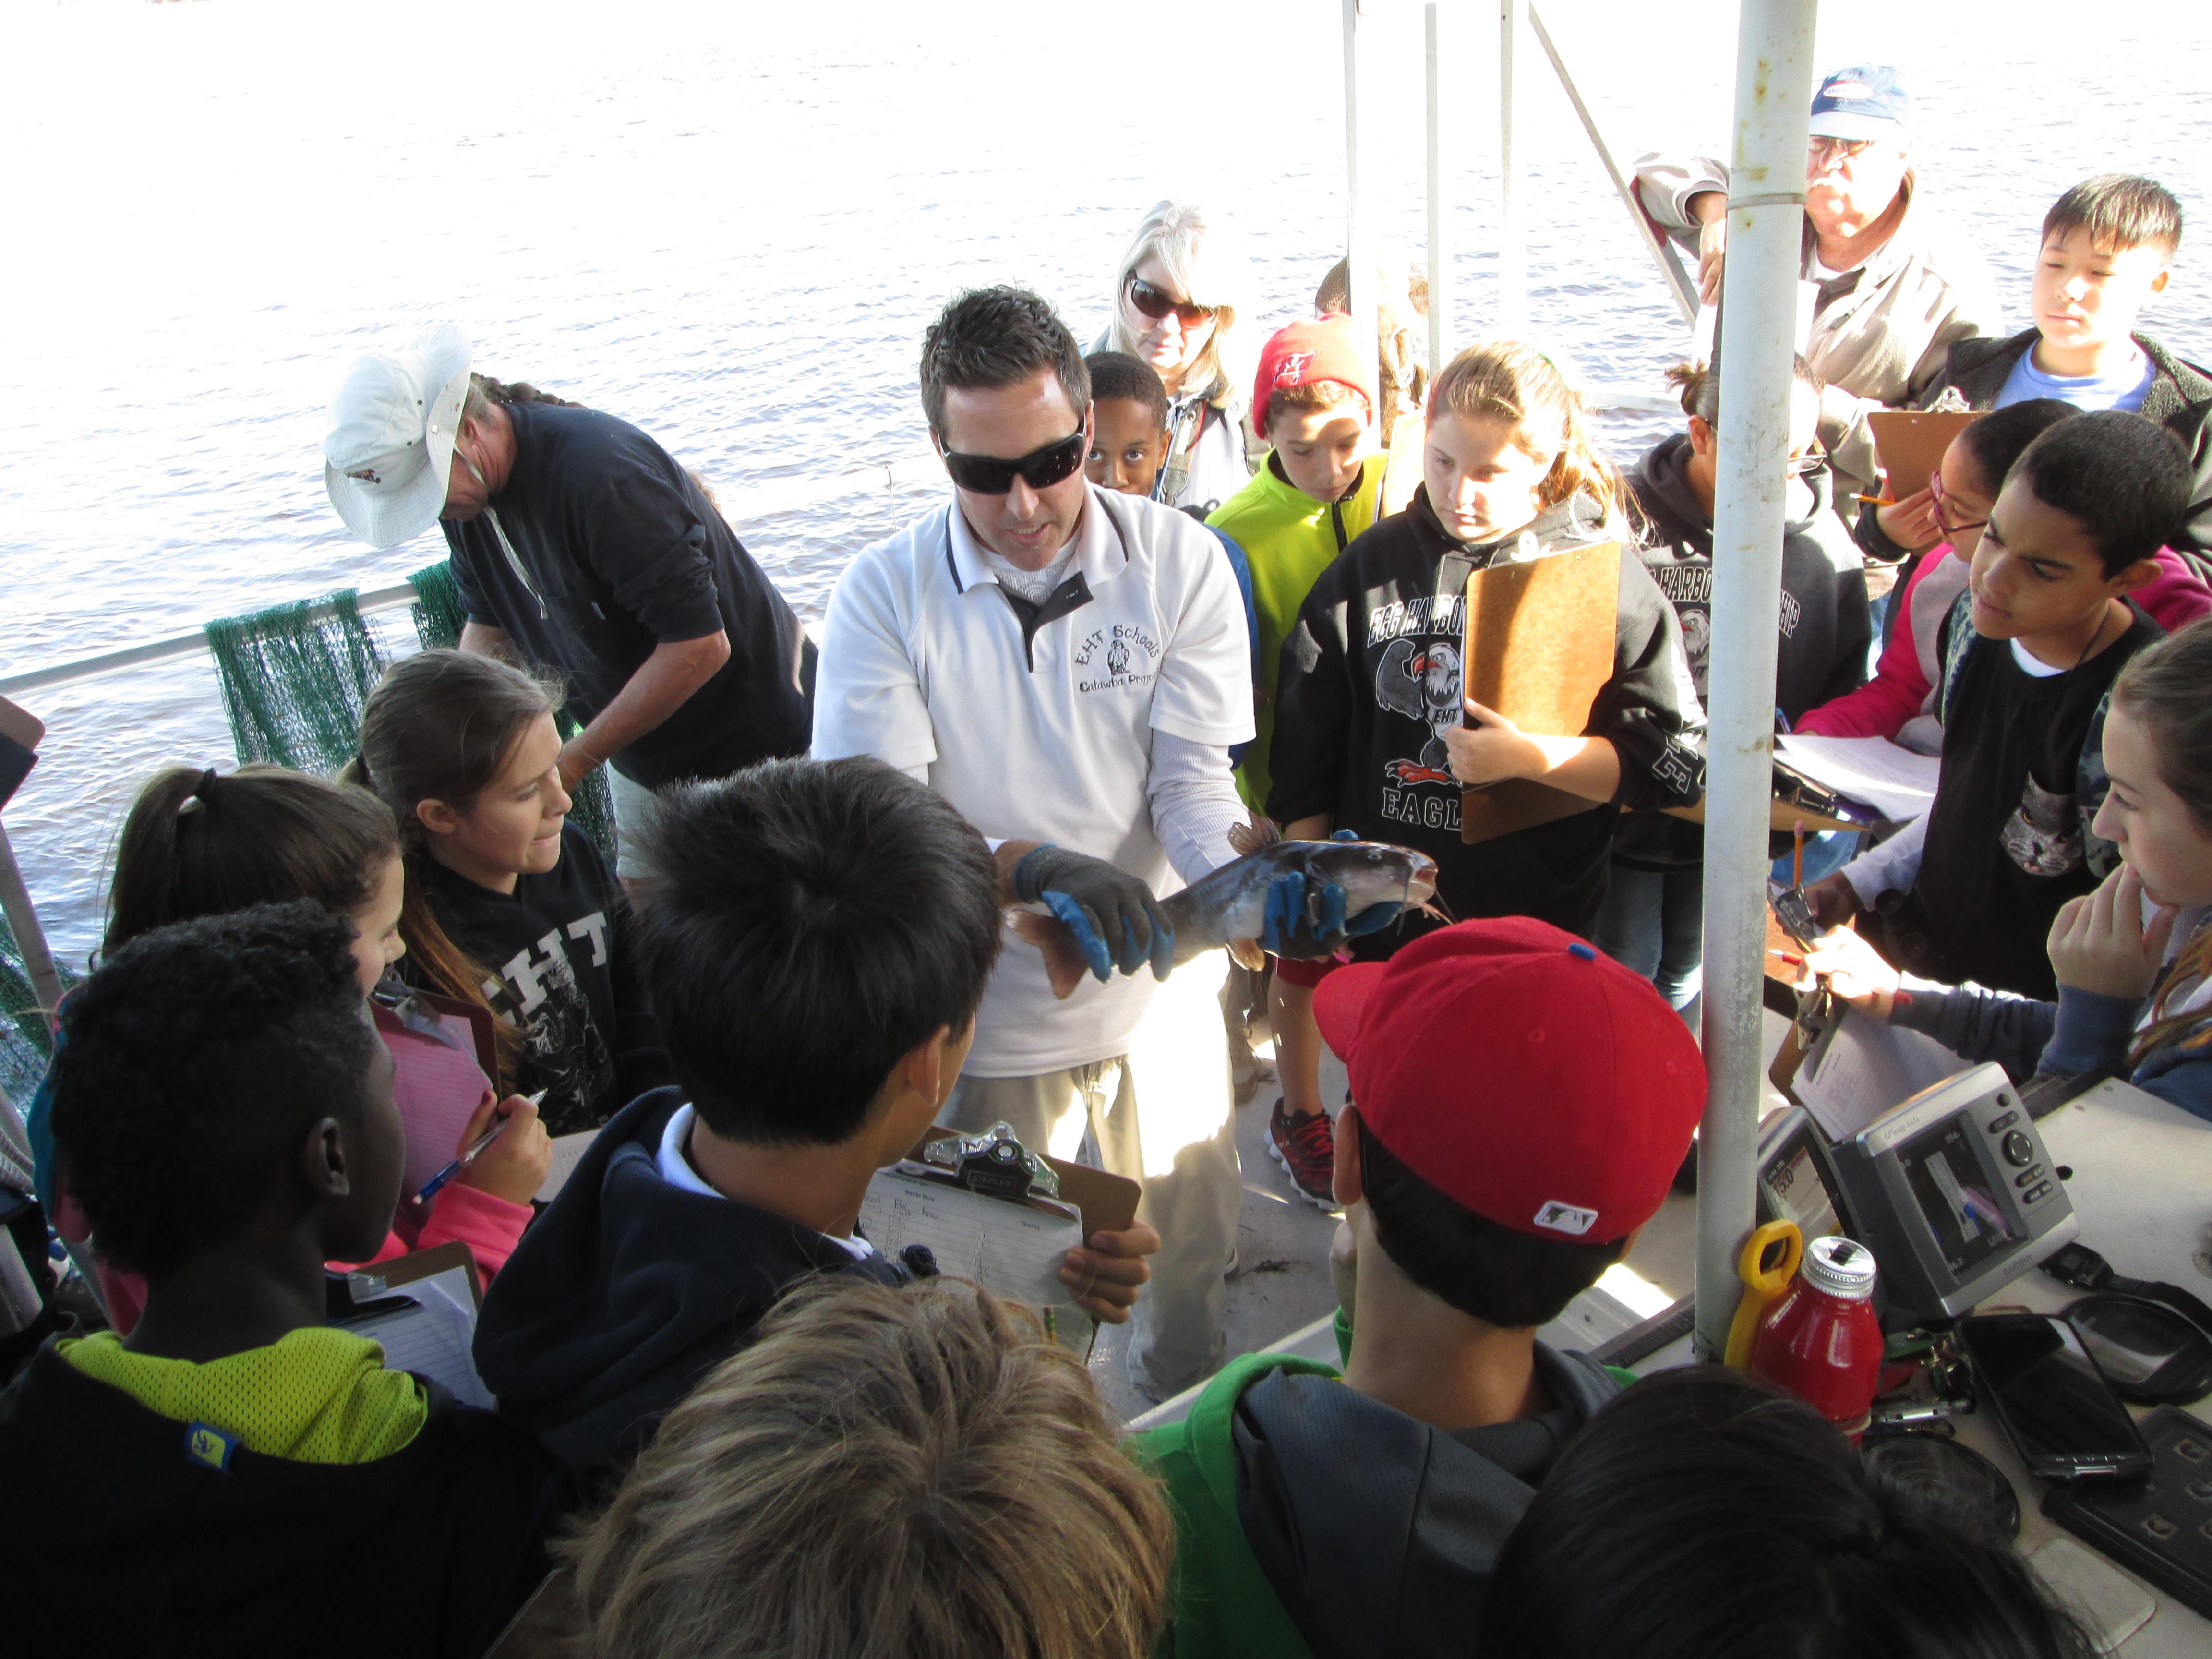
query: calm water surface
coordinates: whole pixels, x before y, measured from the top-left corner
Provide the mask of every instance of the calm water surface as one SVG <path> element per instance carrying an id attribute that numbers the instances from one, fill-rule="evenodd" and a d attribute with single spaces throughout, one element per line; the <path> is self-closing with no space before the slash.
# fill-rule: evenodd
<path id="1" fill-rule="evenodd" d="M 323 496 L 319 447 L 326 397 L 344 362 L 384 331 L 438 316 L 463 321 L 487 371 L 533 380 L 644 425 L 732 502 L 775 479 L 833 476 L 922 446 L 913 369 L 921 328 L 960 285 L 1020 281 L 1054 298 L 1086 341 L 1103 324 L 1113 264 L 1142 210 L 1170 192 L 1226 209 L 1249 234 L 1263 329 L 1304 311 L 1343 231 L 1339 8 L 1334 0 L 1190 0 L 1170 11 L 1095 4 L 702 5 L 138 3 L 64 2 L 0 7 L 0 144 L 15 161 L 6 190 L 10 255 L 0 274 L 0 674 L 119 647 L 284 599 L 386 583 L 443 555 L 436 534 L 380 555 L 348 541 Z M 1819 63 L 1900 62 L 1920 95 L 1922 177 L 1989 253 L 2017 326 L 2041 212 L 2067 184 L 2106 167 L 2153 173 L 2180 194 L 2196 227 L 2149 327 L 2198 361 L 2212 361 L 2212 308 L 2203 297 L 2212 33 L 2201 6 L 1863 3 L 1829 8 Z M 136 782 L 162 761 L 230 762 L 211 672 L 198 660 L 33 695 L 52 732 L 7 823 L 58 944 L 80 955 L 95 938 L 104 856 Z M 1532 319 L 1598 379 L 1650 386 L 1686 338 L 1565 102 L 1547 77 L 1524 81 Z M 1731 6 L 1551 0 L 1546 15 L 1624 160 L 1648 144 L 1725 144 L 1735 47 Z M 803 613 L 817 614 L 846 559 L 935 495 L 918 489 L 744 523 L 744 538 Z M 1468 329 L 1492 311 L 1495 26 L 1468 40 L 1453 230 Z M 1421 231 L 1418 11 L 1402 6 L 1378 118 L 1391 229 L 1418 252 Z M 1667 425 L 1647 419 L 1609 425 L 1624 460 Z"/>

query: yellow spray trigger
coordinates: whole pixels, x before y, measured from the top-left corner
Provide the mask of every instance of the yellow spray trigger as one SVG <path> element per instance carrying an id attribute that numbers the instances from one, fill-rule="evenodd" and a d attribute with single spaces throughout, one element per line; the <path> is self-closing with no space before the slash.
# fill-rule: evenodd
<path id="1" fill-rule="evenodd" d="M 1796 1275 L 1802 1258 L 1804 1241 L 1796 1223 L 1784 1219 L 1764 1224 L 1748 1235 L 1739 1258 L 1738 1273 L 1746 1288 L 1734 1316 L 1723 1357 L 1725 1364 L 1740 1370 L 1748 1366 L 1754 1334 L 1765 1309 L 1782 1296 Z"/>

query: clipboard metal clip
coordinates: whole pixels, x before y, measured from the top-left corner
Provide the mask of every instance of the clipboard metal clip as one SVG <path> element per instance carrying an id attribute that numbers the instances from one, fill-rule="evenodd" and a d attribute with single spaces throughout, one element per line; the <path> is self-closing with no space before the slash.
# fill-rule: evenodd
<path id="1" fill-rule="evenodd" d="M 1059 1197 L 1060 1178 L 1049 1164 L 1024 1148 L 1007 1123 L 1000 1121 L 987 1131 L 973 1135 L 951 1135 L 930 1142 L 923 1151 L 925 1163 L 950 1173 L 959 1184 L 983 1195 L 1022 1203 L 1032 1196 Z"/>

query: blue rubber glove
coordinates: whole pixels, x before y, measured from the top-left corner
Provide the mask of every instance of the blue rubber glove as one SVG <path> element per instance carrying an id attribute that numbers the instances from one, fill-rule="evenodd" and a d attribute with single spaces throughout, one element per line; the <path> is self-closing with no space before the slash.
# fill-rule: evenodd
<path id="1" fill-rule="evenodd" d="M 1150 961 L 1157 978 L 1164 981 L 1174 967 L 1175 931 L 1146 884 L 1110 863 L 1048 843 L 1033 849 L 1017 863 L 1013 882 L 1016 897 L 1025 902 L 1040 902 L 1070 930 L 1093 975 L 1103 983 L 1115 969 L 1132 975 Z"/>

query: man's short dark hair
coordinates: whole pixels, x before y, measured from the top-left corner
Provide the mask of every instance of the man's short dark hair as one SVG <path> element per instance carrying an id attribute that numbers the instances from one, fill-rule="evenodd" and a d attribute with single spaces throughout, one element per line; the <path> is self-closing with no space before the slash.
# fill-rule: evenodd
<path id="1" fill-rule="evenodd" d="M 2175 196 L 2154 180 L 2137 175 L 2104 173 L 2084 179 L 2063 194 L 2047 212 L 2041 231 L 2044 243 L 2063 239 L 2075 229 L 2087 229 L 2094 249 L 2110 253 L 2146 246 L 2157 247 L 2168 258 L 2177 251 L 2183 230 L 2183 211 Z"/>
<path id="2" fill-rule="evenodd" d="M 262 906 L 153 929 L 117 950 L 62 1006 L 64 1038 L 52 1065 L 52 1126 L 61 1176 L 89 1218 L 105 1257 L 152 1277 L 231 1240 L 252 1221 L 319 1117 L 358 1122 L 366 1109 L 368 1071 L 376 1041 L 356 975 L 351 921 L 309 902 Z"/>
<path id="3" fill-rule="evenodd" d="M 1149 410 L 1158 428 L 1166 429 L 1170 401 L 1163 381 L 1152 366 L 1130 353 L 1103 350 L 1084 359 L 1089 374 L 1091 400 L 1121 400 L 1139 404 Z"/>
<path id="4" fill-rule="evenodd" d="M 2108 577 L 2155 552 L 2180 534 L 2191 497 L 2191 475 L 2182 446 L 2169 431 L 2134 412 L 2107 410 L 2080 415 L 2053 425 L 2023 451 L 2009 476 L 2021 477 L 2042 502 L 2075 519 L 2099 549 Z"/>
<path id="5" fill-rule="evenodd" d="M 858 757 L 825 762 L 795 759 L 765 763 L 726 778 L 669 788 L 638 841 L 645 873 L 636 884 L 641 963 L 662 1037 L 697 1115 L 719 1135 L 753 1145 L 837 1145 L 856 1133 L 896 1061 L 941 1028 L 968 1030 L 1000 949 L 1003 921 L 996 865 L 981 836 L 938 793 L 883 762 Z"/>
<path id="6" fill-rule="evenodd" d="M 1362 1188 L 1382 1249 L 1413 1283 L 1462 1313 L 1502 1328 L 1533 1328 L 1549 1323 L 1625 1253 L 1627 1238 L 1593 1243 L 1546 1240 L 1500 1224 L 1463 1206 L 1430 1184 L 1389 1151 L 1362 1118 L 1358 1122 Z"/>
<path id="7" fill-rule="evenodd" d="M 943 434 L 946 391 L 951 388 L 994 390 L 1017 385 L 1046 368 L 1054 371 L 1079 421 L 1082 418 L 1093 395 L 1083 355 L 1072 333 L 1048 302 L 1027 290 L 1003 286 L 963 291 L 950 302 L 925 333 L 920 370 L 921 399 L 932 432 Z"/>

